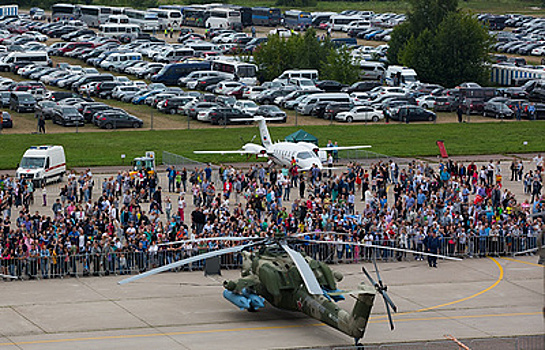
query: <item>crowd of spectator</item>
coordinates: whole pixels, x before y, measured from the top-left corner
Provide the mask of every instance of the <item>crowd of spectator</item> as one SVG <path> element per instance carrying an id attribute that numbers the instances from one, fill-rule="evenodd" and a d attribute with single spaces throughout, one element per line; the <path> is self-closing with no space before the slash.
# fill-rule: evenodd
<path id="1" fill-rule="evenodd" d="M 168 167 L 164 179 L 168 186 L 167 195 L 163 195 L 158 174 L 153 171 L 123 172 L 95 181 L 95 176 L 88 170 L 80 174 L 70 173 L 53 203 L 47 203 L 48 194 L 46 186 L 41 189 L 43 210 L 30 210 L 40 204 L 31 181 L 19 180 L 5 175 L 0 177 L 0 274 L 27 278 L 47 278 L 64 276 L 135 273 L 185 257 L 233 245 L 241 242 L 194 240 L 209 237 L 238 237 L 304 234 L 308 239 L 347 242 L 336 246 L 316 245 L 302 247 L 313 257 L 330 262 L 352 262 L 375 257 L 381 259 L 422 259 L 421 255 L 373 248 L 378 246 L 469 257 L 512 253 L 536 248 L 538 235 L 545 230 L 541 214 L 544 210 L 545 200 L 541 193 L 543 177 L 543 160 L 538 155 L 533 163 L 511 162 L 512 181 L 520 181 L 525 193 L 523 198 L 517 198 L 503 184 L 507 172 L 498 161 L 478 167 L 475 163 L 463 164 L 449 160 L 435 165 L 414 161 L 401 168 L 394 160 L 376 162 L 368 166 L 351 163 L 341 172 L 316 167 L 303 174 L 295 168 L 269 168 L 261 162 L 245 170 L 227 166 L 214 169 L 210 166 L 192 169 Z M 237 258 L 225 257 L 223 263 L 235 266 Z M 178 244 L 165 244 L 180 241 L 187 240 Z"/>

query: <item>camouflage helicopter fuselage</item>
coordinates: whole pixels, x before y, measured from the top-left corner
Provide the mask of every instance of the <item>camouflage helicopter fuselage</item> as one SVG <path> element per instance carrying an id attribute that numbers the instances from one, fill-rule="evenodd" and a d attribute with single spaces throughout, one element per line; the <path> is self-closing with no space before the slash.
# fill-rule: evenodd
<path id="1" fill-rule="evenodd" d="M 306 261 L 312 270 L 324 293 L 317 295 L 309 293 L 297 268 L 290 256 L 284 251 L 273 245 L 264 247 L 256 252 L 242 251 L 242 277 L 235 281 L 224 281 L 224 297 L 240 308 L 253 311 L 264 306 L 263 298 L 275 307 L 286 310 L 303 312 L 307 315 L 341 331 L 357 340 L 363 337 L 371 311 L 376 293 L 375 288 L 362 284 L 358 285 L 358 290 L 352 292 L 356 301 L 351 313 L 337 306 L 336 301 L 345 299 L 338 292 L 336 283 L 343 279 L 341 272 L 333 271 L 325 264 L 305 256 Z"/>

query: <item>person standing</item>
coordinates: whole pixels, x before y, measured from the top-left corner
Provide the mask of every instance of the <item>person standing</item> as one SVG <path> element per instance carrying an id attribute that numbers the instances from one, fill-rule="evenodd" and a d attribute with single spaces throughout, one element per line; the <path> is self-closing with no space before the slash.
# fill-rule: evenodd
<path id="1" fill-rule="evenodd" d="M 252 26 L 251 30 L 252 38 L 255 38 L 256 36 L 256 30 L 254 26 Z"/>
<path id="2" fill-rule="evenodd" d="M 46 133 L 45 128 L 45 120 L 43 116 L 40 116 L 38 120 L 38 132 L 41 133 L 45 134 Z"/>
<path id="3" fill-rule="evenodd" d="M 438 252 L 439 244 L 439 240 L 434 231 L 430 231 L 429 235 L 425 238 L 423 242 L 427 253 L 432 254 L 437 254 Z M 434 267 L 437 268 L 437 257 L 435 256 L 428 255 L 428 263 L 430 267 Z"/>
<path id="4" fill-rule="evenodd" d="M 535 106 L 532 102 L 528 108 L 528 114 L 529 120 L 535 120 Z"/>
<path id="5" fill-rule="evenodd" d="M 462 123 L 463 119 L 462 120 L 463 116 L 463 112 L 462 109 L 460 105 L 458 105 L 457 109 L 456 113 L 457 111 L 458 122 L 461 123 Z"/>

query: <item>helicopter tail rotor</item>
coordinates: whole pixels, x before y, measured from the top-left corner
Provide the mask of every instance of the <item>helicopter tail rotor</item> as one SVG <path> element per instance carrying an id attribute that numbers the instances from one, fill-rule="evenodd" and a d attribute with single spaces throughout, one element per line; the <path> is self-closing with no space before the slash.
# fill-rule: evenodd
<path id="1" fill-rule="evenodd" d="M 373 260 L 378 281 L 375 281 L 367 271 L 363 265 L 362 270 L 376 290 L 383 298 L 388 316 L 390 326 L 391 330 L 394 330 L 394 325 L 392 316 L 391 311 L 397 312 L 397 306 L 393 302 L 389 296 L 387 292 L 387 286 L 383 284 L 378 267 L 375 260 Z"/>

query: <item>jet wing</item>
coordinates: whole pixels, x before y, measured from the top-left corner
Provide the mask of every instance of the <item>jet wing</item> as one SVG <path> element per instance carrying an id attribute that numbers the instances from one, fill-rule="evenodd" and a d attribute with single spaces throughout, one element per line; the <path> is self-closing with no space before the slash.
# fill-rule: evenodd
<path id="1" fill-rule="evenodd" d="M 213 151 L 195 151 L 192 153 L 199 154 L 255 154 L 257 153 L 253 150 L 245 150 L 242 149 L 238 150 L 233 150 Z"/>
<path id="2" fill-rule="evenodd" d="M 327 147 L 319 147 L 319 151 L 329 151 L 348 150 L 359 149 L 370 148 L 373 146 L 369 145 L 359 145 L 357 146 L 347 146 Z"/>

